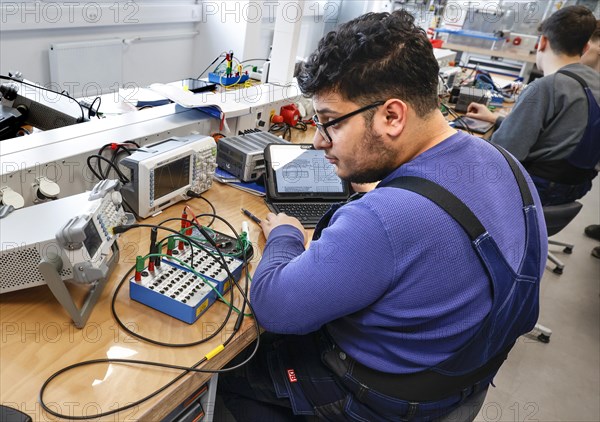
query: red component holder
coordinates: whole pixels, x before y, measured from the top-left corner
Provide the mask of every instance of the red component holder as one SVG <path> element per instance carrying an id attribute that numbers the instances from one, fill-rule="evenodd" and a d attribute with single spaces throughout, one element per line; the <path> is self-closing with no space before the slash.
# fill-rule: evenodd
<path id="1" fill-rule="evenodd" d="M 281 107 L 280 111 L 280 115 L 283 117 L 283 121 L 287 124 L 291 126 L 296 126 L 301 117 L 298 109 L 295 104 L 292 104 Z"/>
<path id="2" fill-rule="evenodd" d="M 434 48 L 442 48 L 443 44 L 443 40 L 439 39 L 434 39 L 430 40 L 431 43 Z"/>

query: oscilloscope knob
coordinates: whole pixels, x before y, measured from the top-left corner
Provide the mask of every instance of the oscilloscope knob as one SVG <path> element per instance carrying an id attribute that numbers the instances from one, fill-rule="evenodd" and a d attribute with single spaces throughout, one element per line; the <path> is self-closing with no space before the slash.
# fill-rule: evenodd
<path id="1" fill-rule="evenodd" d="M 122 194 L 118 191 L 113 191 L 111 195 L 111 199 L 114 205 L 120 205 L 122 202 Z"/>

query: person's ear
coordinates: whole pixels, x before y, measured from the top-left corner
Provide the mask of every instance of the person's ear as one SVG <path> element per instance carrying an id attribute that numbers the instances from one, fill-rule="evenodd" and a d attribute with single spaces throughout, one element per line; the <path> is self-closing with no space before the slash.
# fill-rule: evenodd
<path id="1" fill-rule="evenodd" d="M 548 40 L 543 34 L 540 38 L 538 45 L 538 51 L 542 52 L 545 51 L 548 45 Z"/>
<path id="2" fill-rule="evenodd" d="M 381 106 L 381 110 L 382 114 L 381 119 L 383 128 L 382 131 L 391 137 L 396 137 L 400 135 L 404 129 L 406 125 L 408 106 L 405 102 L 398 99 L 391 99 Z"/>
<path id="3" fill-rule="evenodd" d="M 582 55 L 585 55 L 587 51 L 591 48 L 591 43 L 588 41 L 584 47 L 582 53 Z"/>

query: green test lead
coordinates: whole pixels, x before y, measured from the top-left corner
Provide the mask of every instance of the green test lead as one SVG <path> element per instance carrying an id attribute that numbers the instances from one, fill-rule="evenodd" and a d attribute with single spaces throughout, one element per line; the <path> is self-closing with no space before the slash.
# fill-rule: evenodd
<path id="1" fill-rule="evenodd" d="M 173 251 L 175 248 L 175 239 L 174 237 L 170 237 L 168 238 L 167 247 L 167 254 L 168 256 L 172 256 Z"/>
<path id="2" fill-rule="evenodd" d="M 136 257 L 135 276 L 135 281 L 140 283 L 141 279 L 141 274 L 145 267 L 145 260 L 142 256 L 138 256 Z"/>

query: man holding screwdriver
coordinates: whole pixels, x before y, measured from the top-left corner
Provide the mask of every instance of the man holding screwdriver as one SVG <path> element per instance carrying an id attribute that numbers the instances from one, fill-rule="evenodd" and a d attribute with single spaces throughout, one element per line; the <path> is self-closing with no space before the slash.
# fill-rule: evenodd
<path id="1" fill-rule="evenodd" d="M 307 417 L 333 421 L 434 420 L 472 421 L 483 403 L 487 389 L 518 336 L 530 330 L 537 320 L 539 283 L 545 262 L 547 241 L 539 200 L 522 168 L 504 151 L 449 127 L 437 106 L 438 65 L 428 38 L 405 10 L 388 13 L 366 14 L 327 34 L 303 67 L 298 78 L 302 92 L 313 97 L 317 130 L 313 143 L 334 166 L 339 177 L 360 184 L 382 181 L 372 190 L 333 207 L 317 225 L 310 247 L 306 248 L 306 233 L 298 220 L 286 215 L 269 213 L 260 223 L 267 241 L 251 287 L 250 298 L 255 316 L 264 331 L 255 358 L 246 366 L 219 376 L 218 395 L 237 421 L 300 421 Z"/>

